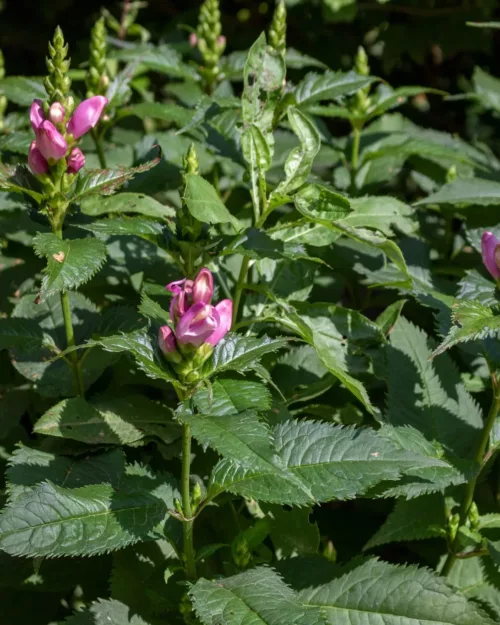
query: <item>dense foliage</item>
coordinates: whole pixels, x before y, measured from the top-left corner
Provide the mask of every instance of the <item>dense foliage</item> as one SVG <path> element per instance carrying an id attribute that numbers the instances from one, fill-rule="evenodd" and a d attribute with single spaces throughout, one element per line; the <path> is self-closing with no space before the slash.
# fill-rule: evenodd
<path id="1" fill-rule="evenodd" d="M 500 620 L 500 351 L 498 347 L 500 263 L 500 163 L 495 144 L 495 118 L 500 112 L 500 80 L 478 66 L 463 94 L 450 97 L 441 84 L 392 87 L 370 70 L 384 58 L 376 48 L 358 46 L 351 68 L 338 69 L 287 44 L 287 7 L 279 0 L 266 28 L 246 51 L 236 51 L 224 33 L 218 0 L 205 0 L 180 44 L 155 41 L 141 22 L 141 3 L 126 2 L 120 18 L 105 10 L 91 29 L 88 62 L 72 67 L 64 32 L 58 27 L 48 47 L 46 76 L 11 75 L 0 54 L 0 456 L 4 486 L 0 519 L 0 591 L 5 625 L 158 625 L 166 623 L 220 625 L 492 625 Z M 402 112 L 410 101 L 414 110 L 464 108 L 469 138 L 419 125 Z M 324 22 L 353 19 L 362 2 L 328 0 L 318 3 Z M 461 27 L 482 35 L 499 27 L 493 22 Z"/>

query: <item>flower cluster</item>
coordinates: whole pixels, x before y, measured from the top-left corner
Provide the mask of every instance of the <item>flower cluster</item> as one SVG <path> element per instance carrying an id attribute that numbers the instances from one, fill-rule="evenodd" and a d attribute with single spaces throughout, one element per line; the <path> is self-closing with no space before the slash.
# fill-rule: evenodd
<path id="1" fill-rule="evenodd" d="M 482 244 L 482 257 L 483 263 L 491 275 L 496 281 L 500 280 L 500 240 L 491 232 L 483 232 L 481 244 Z"/>
<path id="2" fill-rule="evenodd" d="M 35 175 L 47 174 L 49 166 L 66 157 L 67 173 L 75 174 L 85 165 L 85 158 L 80 148 L 75 146 L 75 142 L 97 124 L 108 101 L 104 96 L 94 96 L 83 101 L 75 109 L 68 122 L 64 124 L 66 112 L 61 103 L 53 102 L 45 116 L 42 100 L 34 100 L 30 110 L 30 121 L 36 137 L 29 148 L 28 161 L 29 167 Z"/>
<path id="3" fill-rule="evenodd" d="M 169 326 L 162 326 L 159 330 L 158 340 L 160 349 L 168 360 L 173 363 L 178 364 L 183 362 L 183 355 L 188 356 L 202 347 L 202 358 L 207 356 L 211 353 L 212 349 L 225 335 L 230 330 L 232 319 L 232 301 L 228 299 L 223 300 L 214 307 L 211 303 L 213 292 L 213 275 L 208 269 L 202 268 L 194 280 L 185 279 L 170 283 L 166 287 L 173 295 L 170 307 L 170 315 L 174 326 L 174 330 Z"/>

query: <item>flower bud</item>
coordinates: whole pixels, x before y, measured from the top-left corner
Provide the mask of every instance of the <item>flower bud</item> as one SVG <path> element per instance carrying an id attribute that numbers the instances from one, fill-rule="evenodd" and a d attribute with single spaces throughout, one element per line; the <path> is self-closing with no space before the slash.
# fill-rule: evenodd
<path id="1" fill-rule="evenodd" d="M 41 125 L 45 119 L 45 116 L 43 110 L 42 101 L 36 98 L 32 103 L 30 110 L 30 120 L 32 128 L 35 132 Z"/>
<path id="2" fill-rule="evenodd" d="M 198 40 L 197 35 L 195 32 L 191 32 L 189 36 L 189 45 L 194 48 L 195 47 L 196 47 Z"/>
<path id="3" fill-rule="evenodd" d="M 48 172 L 48 165 L 47 161 L 37 147 L 35 141 L 33 141 L 30 146 L 28 154 L 28 164 L 33 174 L 38 176 L 44 174 Z"/>
<path id="4" fill-rule="evenodd" d="M 83 101 L 77 106 L 71 118 L 68 123 L 67 130 L 76 140 L 96 126 L 100 119 L 103 111 L 108 102 L 107 98 L 103 96 L 94 96 Z"/>
<path id="5" fill-rule="evenodd" d="M 213 293 L 213 279 L 212 274 L 208 269 L 204 268 L 199 271 L 199 272 L 193 283 L 192 290 L 192 299 L 193 303 L 202 302 L 206 304 L 210 303 Z"/>
<path id="6" fill-rule="evenodd" d="M 59 160 L 65 156 L 68 148 L 66 140 L 50 121 L 44 120 L 36 130 L 36 146 L 47 160 L 50 159 Z"/>
<path id="7" fill-rule="evenodd" d="M 179 363 L 183 361 L 182 357 L 177 350 L 177 347 L 174 334 L 172 330 L 169 326 L 166 325 L 159 328 L 158 335 L 158 345 L 167 360 L 174 363 Z"/>
<path id="8" fill-rule="evenodd" d="M 228 299 L 225 299 L 215 306 L 215 311 L 218 313 L 219 321 L 218 325 L 215 331 L 206 339 L 206 343 L 215 346 L 227 333 L 230 329 L 232 324 L 232 313 L 233 311 L 232 300 Z"/>
<path id="9" fill-rule="evenodd" d="M 173 323 L 177 323 L 178 319 L 186 312 L 190 305 L 189 298 L 192 292 L 193 280 L 184 279 L 182 280 L 173 282 L 168 284 L 166 287 L 174 296 L 171 301 L 170 308 L 170 315 Z"/>
<path id="10" fill-rule="evenodd" d="M 482 259 L 485 266 L 495 280 L 500 280 L 500 242 L 492 232 L 483 232 L 481 243 L 482 249 Z"/>
<path id="11" fill-rule="evenodd" d="M 67 161 L 68 166 L 67 173 L 72 174 L 76 174 L 85 164 L 85 157 L 83 153 L 80 148 L 74 147 L 71 151 Z"/>
<path id="12" fill-rule="evenodd" d="M 50 106 L 49 113 L 49 117 L 50 121 L 54 124 L 60 124 L 64 120 L 65 112 L 64 108 L 60 102 L 55 102 Z"/>
<path id="13" fill-rule="evenodd" d="M 219 327 L 219 314 L 215 308 L 211 305 L 200 302 L 191 306 L 181 317 L 176 327 L 176 335 L 178 343 L 182 345 L 188 344 L 197 347 L 204 343 L 209 336 Z"/>

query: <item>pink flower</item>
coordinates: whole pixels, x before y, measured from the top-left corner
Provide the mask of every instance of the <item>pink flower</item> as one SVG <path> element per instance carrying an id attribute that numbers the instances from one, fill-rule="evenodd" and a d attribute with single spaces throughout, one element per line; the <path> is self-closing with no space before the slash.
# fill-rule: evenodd
<path id="1" fill-rule="evenodd" d="M 65 156 L 68 148 L 66 140 L 50 121 L 44 120 L 36 130 L 36 146 L 47 160 L 50 159 L 59 160 Z"/>
<path id="2" fill-rule="evenodd" d="M 220 321 L 219 314 L 213 306 L 199 302 L 191 306 L 182 316 L 177 324 L 175 333 L 177 340 L 181 345 L 188 344 L 198 347 L 203 344 L 206 340 L 219 326 Z"/>
<path id="3" fill-rule="evenodd" d="M 38 175 L 44 174 L 48 172 L 48 165 L 47 161 L 42 154 L 36 145 L 36 141 L 33 141 L 30 146 L 28 154 L 28 164 L 33 174 Z"/>
<path id="4" fill-rule="evenodd" d="M 168 361 L 179 364 L 183 360 L 181 354 L 177 350 L 177 346 L 174 334 L 172 330 L 169 326 L 166 325 L 159 328 L 158 335 L 158 346 Z"/>
<path id="5" fill-rule="evenodd" d="M 60 124 L 64 119 L 65 114 L 65 110 L 61 103 L 55 102 L 50 106 L 49 113 L 49 118 L 52 123 L 56 124 Z"/>
<path id="6" fill-rule="evenodd" d="M 483 232 L 481 243 L 482 247 L 482 259 L 485 266 L 495 280 L 500 280 L 500 242 L 492 232 Z"/>
<path id="7" fill-rule="evenodd" d="M 233 311 L 232 300 L 228 299 L 225 299 L 215 306 L 215 310 L 219 316 L 219 323 L 217 329 L 206 339 L 206 343 L 215 346 L 227 333 L 230 330 L 232 322 L 232 313 Z"/>
<path id="8" fill-rule="evenodd" d="M 192 288 L 192 299 L 193 303 L 202 302 L 206 304 L 210 303 L 213 295 L 213 277 L 211 272 L 207 268 L 202 268 L 199 272 L 194 281 Z"/>
<path id="9" fill-rule="evenodd" d="M 30 120 L 32 128 L 36 132 L 41 125 L 45 119 L 45 116 L 43 110 L 42 101 L 36 98 L 32 103 L 30 110 Z"/>
<path id="10" fill-rule="evenodd" d="M 96 126 L 108 101 L 104 96 L 94 96 L 81 102 L 76 108 L 67 126 L 68 131 L 76 140 Z"/>
<path id="11" fill-rule="evenodd" d="M 67 159 L 67 164 L 68 166 L 67 173 L 72 174 L 76 174 L 85 164 L 85 157 L 83 153 L 80 148 L 74 147 L 71 151 L 69 156 Z"/>
<path id="12" fill-rule="evenodd" d="M 181 316 L 185 313 L 191 304 L 189 296 L 190 296 L 192 292 L 193 280 L 184 279 L 176 282 L 169 283 L 166 287 L 174 296 L 171 301 L 170 308 L 170 315 L 173 323 L 176 323 Z"/>
<path id="13" fill-rule="evenodd" d="M 198 39 L 197 40 L 197 35 L 195 32 L 191 32 L 189 36 L 189 45 L 194 48 L 195 47 L 196 47 Z"/>

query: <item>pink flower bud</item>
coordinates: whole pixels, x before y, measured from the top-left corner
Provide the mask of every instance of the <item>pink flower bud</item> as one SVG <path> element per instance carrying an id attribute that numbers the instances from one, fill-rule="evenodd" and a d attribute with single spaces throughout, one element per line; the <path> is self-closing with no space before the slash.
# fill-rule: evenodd
<path id="1" fill-rule="evenodd" d="M 485 266 L 495 280 L 500 280 L 500 242 L 492 232 L 483 232 L 481 243 L 482 245 L 482 259 Z"/>
<path id="2" fill-rule="evenodd" d="M 30 110 L 30 120 L 32 128 L 35 132 L 41 125 L 45 119 L 45 116 L 43 110 L 42 101 L 38 99 L 35 99 L 32 104 Z"/>
<path id="3" fill-rule="evenodd" d="M 76 174 L 85 164 L 85 157 L 83 153 L 80 148 L 74 147 L 71 151 L 67 161 L 68 166 L 67 173 L 72 174 Z"/>
<path id="4" fill-rule="evenodd" d="M 178 343 L 182 345 L 189 344 L 198 347 L 205 342 L 208 337 L 213 334 L 218 327 L 220 321 L 219 314 L 213 306 L 199 302 L 191 306 L 182 316 L 179 321 L 176 328 L 176 335 Z"/>
<path id="5" fill-rule="evenodd" d="M 219 47 L 225 47 L 227 41 L 225 36 L 224 35 L 220 35 L 217 40 Z"/>
<path id="6" fill-rule="evenodd" d="M 61 103 L 55 102 L 50 106 L 49 113 L 49 117 L 50 121 L 54 124 L 60 124 L 64 119 L 65 114 L 65 110 Z"/>
<path id="7" fill-rule="evenodd" d="M 195 279 L 192 288 L 192 299 L 193 303 L 202 302 L 206 304 L 210 303 L 213 293 L 213 277 L 211 272 L 207 268 L 202 268 Z"/>
<path id="8" fill-rule="evenodd" d="M 38 175 L 44 174 L 48 172 L 48 165 L 47 161 L 37 147 L 35 141 L 33 141 L 30 146 L 28 154 L 28 164 L 33 174 Z"/>
<path id="9" fill-rule="evenodd" d="M 195 46 L 196 48 L 197 42 L 198 40 L 197 35 L 195 32 L 191 32 L 189 36 L 189 45 L 194 48 Z"/>
<path id="10" fill-rule="evenodd" d="M 71 118 L 68 123 L 67 128 L 68 132 L 76 139 L 81 137 L 94 127 L 96 126 L 108 101 L 104 96 L 94 96 L 81 102 L 76 108 Z"/>
<path id="11" fill-rule="evenodd" d="M 206 343 L 215 346 L 227 333 L 230 329 L 232 324 L 232 317 L 233 309 L 232 300 L 229 299 L 225 299 L 215 306 L 215 311 L 218 313 L 219 321 L 217 329 L 206 339 Z"/>
<path id="12" fill-rule="evenodd" d="M 177 323 L 178 319 L 185 313 L 191 304 L 190 300 L 190 296 L 192 292 L 193 280 L 184 279 L 182 280 L 173 282 L 168 284 L 166 287 L 174 296 L 171 301 L 170 308 L 170 315 L 173 322 Z"/>
<path id="13" fill-rule="evenodd" d="M 176 363 L 182 362 L 182 357 L 178 351 L 174 334 L 172 330 L 169 326 L 166 325 L 159 328 L 158 335 L 158 345 L 167 360 Z"/>
<path id="14" fill-rule="evenodd" d="M 68 148 L 66 140 L 64 138 L 50 121 L 44 120 L 36 131 L 36 146 L 47 160 L 50 159 L 59 160 L 65 156 Z"/>

